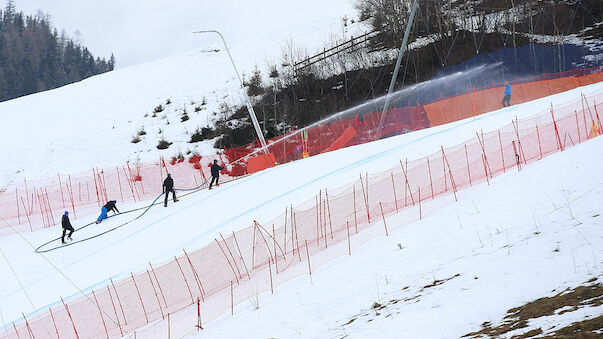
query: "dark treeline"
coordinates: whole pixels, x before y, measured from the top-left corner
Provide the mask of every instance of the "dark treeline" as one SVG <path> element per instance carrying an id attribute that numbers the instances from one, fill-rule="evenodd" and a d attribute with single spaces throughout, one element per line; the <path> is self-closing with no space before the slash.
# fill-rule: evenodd
<path id="1" fill-rule="evenodd" d="M 92 55 L 89 50 L 63 33 L 59 34 L 52 26 L 48 17 L 40 13 L 34 16 L 26 15 L 22 12 L 17 12 L 13 1 L 9 1 L 4 10 L 0 10 L 0 101 L 6 100 L 58 87 L 84 79 L 91 76 L 113 70 L 115 62 L 112 54 L 109 61 Z"/>

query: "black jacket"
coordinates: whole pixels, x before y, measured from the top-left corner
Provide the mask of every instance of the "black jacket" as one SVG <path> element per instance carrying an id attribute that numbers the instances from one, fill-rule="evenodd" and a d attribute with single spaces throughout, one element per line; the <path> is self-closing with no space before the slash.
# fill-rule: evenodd
<path id="1" fill-rule="evenodd" d="M 225 167 L 217 165 L 215 162 L 211 167 L 211 173 L 212 177 L 219 177 L 220 171 L 221 169 L 222 171 Z"/>
<path id="2" fill-rule="evenodd" d="M 163 184 L 164 192 L 167 191 L 169 191 L 173 189 L 174 185 L 173 179 L 171 177 L 167 177 L 164 181 Z"/>
<path id="3" fill-rule="evenodd" d="M 114 202 L 112 201 L 108 201 L 104 206 L 107 210 L 107 212 L 114 210 L 114 212 L 120 213 L 116 206 Z"/>
<path id="4" fill-rule="evenodd" d="M 62 218 L 62 228 L 70 230 L 74 228 L 72 226 L 71 224 L 68 216 L 67 215 L 63 215 Z"/>

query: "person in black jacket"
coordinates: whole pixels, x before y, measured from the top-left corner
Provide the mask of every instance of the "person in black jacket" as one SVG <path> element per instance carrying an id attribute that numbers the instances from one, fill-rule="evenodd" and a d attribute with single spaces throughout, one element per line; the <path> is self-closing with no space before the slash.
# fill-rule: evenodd
<path id="1" fill-rule="evenodd" d="M 163 183 L 163 193 L 165 194 L 164 207 L 167 207 L 168 196 L 171 191 L 172 194 L 174 203 L 175 202 L 179 201 L 176 197 L 174 187 L 174 183 L 170 173 L 168 173 L 166 178 Z"/>
<path id="2" fill-rule="evenodd" d="M 68 215 L 68 211 L 65 211 L 64 215 L 62 217 L 62 222 L 61 220 L 62 226 L 62 235 L 61 240 L 64 245 L 65 243 L 65 236 L 67 231 L 70 231 L 68 235 L 67 236 L 69 240 L 72 240 L 71 235 L 73 234 L 74 230 L 74 229 L 71 224 Z"/>
<path id="3" fill-rule="evenodd" d="M 115 214 L 120 213 L 116 206 L 116 200 L 111 200 L 113 201 L 108 201 L 101 209 L 101 213 L 96 222 L 98 224 L 102 222 L 102 220 L 106 219 L 108 218 L 107 213 L 112 210 Z"/>
<path id="4" fill-rule="evenodd" d="M 219 186 L 218 180 L 219 180 L 220 171 L 224 169 L 226 167 L 220 166 L 217 164 L 217 160 L 214 160 L 214 161 L 211 167 L 211 171 L 212 179 L 209 186 L 209 189 L 212 189 L 212 186 L 215 180 L 216 186 Z"/>

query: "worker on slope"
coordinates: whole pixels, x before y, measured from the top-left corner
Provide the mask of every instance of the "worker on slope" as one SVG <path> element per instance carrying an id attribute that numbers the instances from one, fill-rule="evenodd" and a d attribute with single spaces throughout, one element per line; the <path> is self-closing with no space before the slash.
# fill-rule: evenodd
<path id="1" fill-rule="evenodd" d="M 209 189 L 212 189 L 212 186 L 215 180 L 216 186 L 219 186 L 218 180 L 219 180 L 220 171 L 224 169 L 226 167 L 220 166 L 217 164 L 217 160 L 214 160 L 214 161 L 211 167 L 211 171 L 212 179 L 209 186 Z"/>
<path id="2" fill-rule="evenodd" d="M 163 183 L 163 193 L 165 194 L 164 207 L 167 207 L 167 203 L 169 194 L 171 192 L 173 197 L 173 201 L 176 202 L 178 201 L 175 194 L 174 185 L 173 178 L 172 180 L 171 174 L 168 173 L 166 178 Z"/>
<path id="3" fill-rule="evenodd" d="M 511 94 L 511 86 L 508 81 L 505 81 L 504 97 L 503 98 L 502 103 L 503 107 L 507 107 L 510 106 Z"/>
<path id="4" fill-rule="evenodd" d="M 61 221 L 62 225 L 62 234 L 61 238 L 62 244 L 65 244 L 65 236 L 67 231 L 70 231 L 67 237 L 70 240 L 72 240 L 71 235 L 73 234 L 74 230 L 70 222 L 69 216 L 68 215 L 68 211 L 65 211 Z"/>
<path id="5" fill-rule="evenodd" d="M 108 218 L 107 214 L 110 210 L 114 212 L 114 214 L 120 213 L 116 206 L 117 201 L 115 200 L 111 200 L 113 201 L 108 201 L 101 209 L 101 213 L 96 222 L 96 224 L 103 222 L 101 221 Z"/>

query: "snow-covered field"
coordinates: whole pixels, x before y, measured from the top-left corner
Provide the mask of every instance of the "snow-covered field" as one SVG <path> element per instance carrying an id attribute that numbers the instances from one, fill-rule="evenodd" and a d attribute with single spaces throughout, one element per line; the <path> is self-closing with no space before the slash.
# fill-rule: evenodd
<path id="1" fill-rule="evenodd" d="M 206 27 L 202 21 L 192 28 L 180 26 L 176 34 L 189 36 L 198 42 L 198 48 L 160 60 L 123 68 L 56 89 L 0 103 L 0 115 L 4 118 L 0 128 L 0 139 L 7 147 L 0 148 L 0 187 L 27 179 L 55 177 L 59 173 L 76 173 L 96 167 L 112 166 L 140 159 L 144 161 L 155 160 L 162 154 L 167 158 L 190 150 L 205 154 L 215 153 L 212 142 L 189 144 L 190 136 L 196 128 L 210 125 L 220 114 L 221 103 L 228 105 L 230 110 L 243 102 L 242 92 L 232 66 L 221 41 L 216 34 L 192 34 L 195 30 L 212 29 L 223 30 L 238 70 L 249 77 L 257 64 L 266 79 L 269 65 L 276 64 L 281 70 L 282 56 L 289 47 L 312 53 L 338 37 L 357 35 L 363 28 L 358 25 L 343 26 L 342 17 L 354 18 L 355 12 L 349 0 L 309 1 L 292 16 L 290 6 L 274 0 L 263 0 L 259 2 L 237 2 L 236 6 L 226 4 L 224 12 L 231 13 L 218 27 Z M 167 150 L 159 151 L 156 147 L 162 136 L 174 144 Z M 138 144 L 130 143 L 141 127 L 147 133 Z M 153 119 L 152 111 L 160 104 L 167 107 Z M 190 120 L 180 123 L 183 109 L 187 110 Z M 251 29 L 248 22 L 251 12 L 257 21 Z M 167 98 L 173 102 L 165 106 Z M 143 30 L 140 35 L 151 34 Z M 205 98 L 207 105 L 200 105 Z M 200 112 L 193 112 L 198 105 Z"/>
<path id="2" fill-rule="evenodd" d="M 403 227 L 389 238 L 378 238 L 353 254 L 322 267 L 314 276 L 314 285 L 309 287 L 307 277 L 296 279 L 278 288 L 275 297 L 260 295 L 260 310 L 251 312 L 250 305 L 238 305 L 235 318 L 226 317 L 206 326 L 211 336 L 239 336 L 320 337 L 341 335 L 348 332 L 357 337 L 384 335 L 391 337 L 414 337 L 418 336 L 441 337 L 456 336 L 477 328 L 482 321 L 496 319 L 515 303 L 539 297 L 555 288 L 574 285 L 598 274 L 597 263 L 602 243 L 596 232 L 598 217 L 592 217 L 601 201 L 601 140 L 597 139 L 530 166 L 520 173 L 509 173 L 494 180 L 490 186 L 483 184 L 461 194 L 458 201 L 418 222 Z M 142 218 L 114 232 L 90 241 L 49 253 L 45 256 L 82 290 L 105 285 L 109 277 L 119 279 L 145 267 L 150 262 L 159 263 L 186 249 L 197 249 L 212 241 L 220 233 L 248 226 L 254 220 L 269 220 L 291 204 L 296 205 L 311 198 L 320 189 L 338 187 L 356 179 L 359 173 L 381 171 L 395 165 L 402 158 L 414 159 L 472 138 L 477 130 L 490 131 L 507 124 L 515 117 L 524 118 L 547 110 L 551 103 L 557 105 L 603 91 L 603 84 L 595 84 L 469 119 L 328 153 L 269 169 L 222 186 L 218 190 L 197 192 L 166 208 L 154 208 Z M 78 293 L 61 274 L 16 235 L 0 237 L 0 244 L 36 309 L 58 302 L 59 297 L 76 297 Z M 19 318 L 21 312 L 30 313 L 33 309 L 6 262 L 0 264 L 0 310 L 7 321 Z M 384 309 L 381 316 L 368 323 L 366 315 L 346 326 L 342 325 L 370 308 L 375 301 L 385 304 L 391 299 L 417 296 L 420 302 L 399 302 Z M 23 235 L 36 246 L 57 235 L 60 229 L 46 229 Z M 567 216 L 567 207 L 548 213 L 566 202 L 565 193 L 570 201 L 573 214 L 582 224 Z M 436 287 L 420 290 L 435 279 L 445 279 L 455 275 L 459 276 Z M 100 225 L 108 227 L 130 217 L 123 214 Z M 431 325 L 437 315 L 438 326 Z M 553 252 L 559 242 L 560 252 Z"/>

